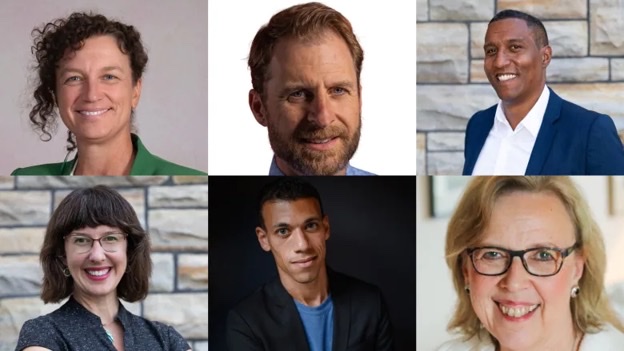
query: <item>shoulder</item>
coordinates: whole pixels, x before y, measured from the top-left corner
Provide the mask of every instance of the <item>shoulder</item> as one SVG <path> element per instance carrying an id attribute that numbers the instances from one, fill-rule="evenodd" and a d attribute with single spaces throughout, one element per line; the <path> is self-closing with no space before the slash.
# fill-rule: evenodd
<path id="1" fill-rule="evenodd" d="M 186 351 L 190 348 L 183 336 L 172 326 L 161 322 L 149 320 L 140 316 L 135 315 L 128 312 L 127 316 L 132 324 L 132 331 L 137 334 L 134 336 L 141 342 L 146 342 L 156 336 L 157 339 L 164 341 L 169 347 L 169 349 L 176 350 L 182 350 Z M 152 337 L 149 336 L 151 333 Z"/>
<path id="2" fill-rule="evenodd" d="M 133 166 L 131 171 L 132 175 L 207 175 L 206 173 L 201 171 L 170 162 L 149 152 L 137 135 L 133 134 L 132 139 L 137 151 Z"/>
<path id="3" fill-rule="evenodd" d="M 53 163 L 43 164 L 21 168 L 16 169 L 10 174 L 14 176 L 21 175 L 61 175 L 64 163 L 60 162 L 61 163 Z"/>
<path id="4" fill-rule="evenodd" d="M 22 326 L 20 331 L 16 350 L 22 350 L 28 347 L 44 347 L 48 349 L 53 349 L 59 347 L 58 341 L 60 336 L 57 330 L 54 326 L 51 315 L 46 315 L 28 320 Z"/>
<path id="5" fill-rule="evenodd" d="M 551 98 L 555 99 L 559 99 L 561 102 L 561 117 L 565 120 L 571 121 L 572 120 L 577 123 L 581 123 L 589 125 L 598 122 L 602 124 L 607 123 L 613 124 L 612 119 L 608 115 L 597 112 L 583 107 L 560 97 L 552 91 Z"/>
<path id="6" fill-rule="evenodd" d="M 481 333 L 480 335 L 476 335 L 469 339 L 467 339 L 464 337 L 459 337 L 444 343 L 434 350 L 437 351 L 496 351 L 494 346 L 485 333 Z"/>
<path id="7" fill-rule="evenodd" d="M 491 124 L 496 114 L 497 104 L 495 104 L 488 108 L 483 110 L 478 111 L 471 116 L 468 122 L 467 127 L 468 128 L 472 126 L 480 126 L 483 124 Z"/>
<path id="8" fill-rule="evenodd" d="M 348 166 L 347 171 L 347 175 L 350 176 L 373 176 L 376 175 L 372 173 L 349 165 Z"/>
<path id="9" fill-rule="evenodd" d="M 613 350 L 621 348 L 622 345 L 624 345 L 624 333 L 620 331 L 611 325 L 607 325 L 604 329 L 596 333 L 590 333 L 586 334 L 580 348 L 581 351 L 590 350 Z"/>

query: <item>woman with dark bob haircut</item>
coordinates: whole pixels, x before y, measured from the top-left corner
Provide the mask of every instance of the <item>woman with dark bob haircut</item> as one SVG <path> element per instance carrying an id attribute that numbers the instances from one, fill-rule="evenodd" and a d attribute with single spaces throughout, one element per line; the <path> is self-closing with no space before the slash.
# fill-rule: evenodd
<path id="1" fill-rule="evenodd" d="M 144 299 L 148 292 L 148 283 L 152 268 L 149 237 L 140 224 L 134 209 L 118 192 L 106 186 L 99 185 L 94 187 L 74 190 L 62 201 L 54 212 L 48 224 L 40 258 L 44 273 L 41 297 L 45 303 L 57 303 L 68 297 L 68 301 L 52 313 L 26 321 L 21 330 L 16 350 L 34 351 L 47 350 L 190 350 L 190 346 L 179 333 L 170 326 L 146 320 L 127 311 L 118 299 L 134 302 Z"/>
<path id="2" fill-rule="evenodd" d="M 41 140 L 50 141 L 59 116 L 68 131 L 67 155 L 63 162 L 38 165 L 14 170 L 12 175 L 202 175 L 206 173 L 169 162 L 150 153 L 133 130 L 134 112 L 139 102 L 142 85 L 142 78 L 148 59 L 138 31 L 132 26 L 107 19 L 104 15 L 81 13 L 73 13 L 67 18 L 61 18 L 33 30 L 34 42 L 32 49 L 36 59 L 37 86 L 33 94 L 35 103 L 29 115 L 33 128 L 41 132 Z M 72 151 L 77 151 L 76 157 L 68 161 L 68 157 Z"/>

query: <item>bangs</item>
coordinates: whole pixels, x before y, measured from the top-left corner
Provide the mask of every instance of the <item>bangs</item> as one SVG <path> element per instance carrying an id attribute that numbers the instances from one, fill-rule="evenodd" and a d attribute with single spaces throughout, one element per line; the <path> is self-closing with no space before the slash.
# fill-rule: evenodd
<path id="1" fill-rule="evenodd" d="M 90 188 L 77 190 L 68 195 L 59 205 L 55 212 L 59 217 L 55 220 L 57 233 L 61 236 L 65 236 L 77 229 L 88 227 L 93 228 L 102 225 L 117 228 L 128 234 L 133 231 L 133 229 L 139 222 L 136 213 L 132 207 L 119 193 L 112 189 L 100 186 Z"/>

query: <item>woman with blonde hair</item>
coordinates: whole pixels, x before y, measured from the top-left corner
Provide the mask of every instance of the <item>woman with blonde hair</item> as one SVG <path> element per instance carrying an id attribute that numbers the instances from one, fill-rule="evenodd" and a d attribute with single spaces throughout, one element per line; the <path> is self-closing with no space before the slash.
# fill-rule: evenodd
<path id="1" fill-rule="evenodd" d="M 438 350 L 448 351 L 465 350 L 499 351 L 516 350 L 610 350 L 622 349 L 624 342 L 624 326 L 611 307 L 604 288 L 604 278 L 606 267 L 605 249 L 600 229 L 592 217 L 587 204 L 569 177 L 477 177 L 471 181 L 461 199 L 448 225 L 445 251 L 447 263 L 452 272 L 454 286 L 458 296 L 458 303 L 447 329 L 459 333 L 463 337 L 443 344 Z"/>

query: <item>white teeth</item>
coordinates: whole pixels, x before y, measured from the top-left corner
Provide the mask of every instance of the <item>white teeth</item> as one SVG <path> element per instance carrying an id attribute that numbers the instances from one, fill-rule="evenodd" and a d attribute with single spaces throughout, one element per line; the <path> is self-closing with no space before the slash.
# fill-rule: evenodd
<path id="1" fill-rule="evenodd" d="M 514 74 L 504 74 L 497 76 L 497 77 L 499 81 L 506 81 L 514 78 L 517 76 Z"/>
<path id="2" fill-rule="evenodd" d="M 98 271 L 91 270 L 87 270 L 87 273 L 94 276 L 102 276 L 106 274 L 110 271 L 110 267 L 109 269 L 97 270 Z"/>
<path id="3" fill-rule="evenodd" d="M 318 144 L 323 144 L 328 142 L 332 139 L 324 139 L 322 140 L 310 140 L 311 143 Z"/>
<path id="4" fill-rule="evenodd" d="M 508 307 L 501 304 L 499 304 L 501 311 L 506 315 L 517 318 L 521 317 L 531 312 L 536 309 L 539 305 L 540 304 L 536 304 L 531 306 L 516 307 L 518 308 L 511 307 Z"/>
<path id="5" fill-rule="evenodd" d="M 109 110 L 107 109 L 103 109 L 105 110 L 93 111 L 80 111 L 80 113 L 89 116 L 94 116 L 102 114 L 107 111 Z"/>

